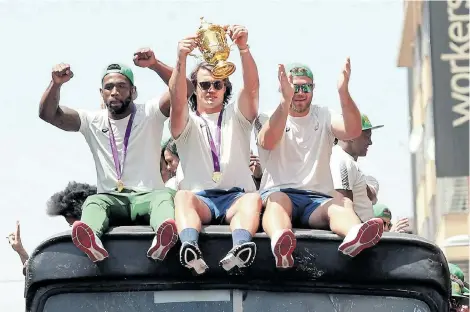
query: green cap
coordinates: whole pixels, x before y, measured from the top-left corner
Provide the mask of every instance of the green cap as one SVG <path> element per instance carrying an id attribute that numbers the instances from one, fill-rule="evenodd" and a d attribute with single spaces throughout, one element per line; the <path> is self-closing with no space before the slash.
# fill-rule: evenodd
<path id="1" fill-rule="evenodd" d="M 290 63 L 292 64 L 287 64 L 285 67 L 286 71 L 291 73 L 294 76 L 304 76 L 309 77 L 313 82 L 314 78 L 313 73 L 309 67 L 303 64 L 297 63 Z"/>
<path id="2" fill-rule="evenodd" d="M 456 265 L 451 263 L 448 264 L 452 285 L 452 296 L 455 297 L 468 297 L 469 295 L 468 283 L 465 283 L 464 278 L 464 274 L 462 270 Z"/>
<path id="3" fill-rule="evenodd" d="M 386 205 L 380 203 L 376 203 L 378 204 L 373 205 L 374 215 L 377 218 L 387 218 L 391 219 L 392 218 L 392 214 L 390 210 Z"/>
<path id="4" fill-rule="evenodd" d="M 362 130 L 371 130 L 383 127 L 385 125 L 381 125 L 373 126 L 372 125 L 367 115 L 363 114 L 361 115 L 362 123 Z"/>
<path id="5" fill-rule="evenodd" d="M 134 75 L 130 67 L 127 66 L 123 64 L 118 63 L 114 63 L 109 65 L 108 65 L 103 72 L 102 76 L 102 80 L 107 74 L 114 73 L 118 73 L 123 75 L 129 79 L 132 85 L 134 85 Z"/>

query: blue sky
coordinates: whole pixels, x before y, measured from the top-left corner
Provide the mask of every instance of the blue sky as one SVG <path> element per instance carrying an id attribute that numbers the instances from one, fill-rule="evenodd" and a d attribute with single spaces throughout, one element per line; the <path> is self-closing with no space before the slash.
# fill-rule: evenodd
<path id="1" fill-rule="evenodd" d="M 62 88 L 61 103 L 76 108 L 95 109 L 99 107 L 100 72 L 110 62 L 125 62 L 132 66 L 133 51 L 149 45 L 161 60 L 172 65 L 176 62 L 177 41 L 194 32 L 199 27 L 199 17 L 205 16 L 207 21 L 224 24 L 243 24 L 249 29 L 249 43 L 259 69 L 261 86 L 261 111 L 273 110 L 278 104 L 277 63 L 302 62 L 311 66 L 316 78 L 315 103 L 340 111 L 336 83 L 346 57 L 350 56 L 352 65 L 351 92 L 361 111 L 368 114 L 371 122 L 386 125 L 373 133 L 373 144 L 366 159 L 359 160 L 364 172 L 376 177 L 380 183 L 379 199 L 390 206 L 395 216 L 412 216 L 410 159 L 408 149 L 408 112 L 406 70 L 395 67 L 402 26 L 403 1 L 195 1 L 80 1 L 0 1 L 1 75 L 3 120 L 0 125 L 4 152 L 0 154 L 4 216 L 0 220 L 4 237 L 14 229 L 16 219 L 21 221 L 23 242 L 29 253 L 45 238 L 69 227 L 62 219 L 45 216 L 45 202 L 55 192 L 63 189 L 70 180 L 95 183 L 95 170 L 91 154 L 81 134 L 64 132 L 41 121 L 37 116 L 39 100 L 50 79 L 52 65 L 62 62 L 70 63 L 76 76 Z M 3 264 L 0 268 L 0 293 L 11 295 L 0 297 L 0 311 L 23 311 L 21 264 L 6 240 L 0 246 Z M 139 91 L 138 101 L 142 102 L 163 93 L 166 87 L 153 72 L 135 67 L 135 81 Z M 237 70 L 231 78 L 236 90 L 241 84 L 241 70 Z M 230 57 L 241 69 L 238 53 L 234 52 Z"/>

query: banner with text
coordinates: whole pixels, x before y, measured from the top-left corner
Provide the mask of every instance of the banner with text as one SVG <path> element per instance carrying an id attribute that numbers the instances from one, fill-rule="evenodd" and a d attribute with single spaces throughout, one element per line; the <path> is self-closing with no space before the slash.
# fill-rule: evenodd
<path id="1" fill-rule="evenodd" d="M 436 177 L 456 177 L 469 175 L 469 127 L 470 113 L 469 108 L 470 104 L 469 95 L 469 47 L 469 1 L 452 0 L 454 1 L 429 1 L 423 2 L 429 5 L 430 21 L 430 36 L 432 73 L 435 147 L 436 157 Z"/>

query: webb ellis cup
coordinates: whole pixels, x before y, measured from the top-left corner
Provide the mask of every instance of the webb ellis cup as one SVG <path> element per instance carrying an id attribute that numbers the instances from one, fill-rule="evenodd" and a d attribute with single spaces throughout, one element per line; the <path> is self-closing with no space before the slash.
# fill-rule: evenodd
<path id="1" fill-rule="evenodd" d="M 224 79 L 231 75 L 235 71 L 236 67 L 232 62 L 228 62 L 227 60 L 230 54 L 230 47 L 227 42 L 225 28 L 219 25 L 206 22 L 202 16 L 201 19 L 201 24 L 197 32 L 197 38 L 198 47 L 203 57 L 206 62 L 215 66 L 212 71 L 213 78 Z"/>

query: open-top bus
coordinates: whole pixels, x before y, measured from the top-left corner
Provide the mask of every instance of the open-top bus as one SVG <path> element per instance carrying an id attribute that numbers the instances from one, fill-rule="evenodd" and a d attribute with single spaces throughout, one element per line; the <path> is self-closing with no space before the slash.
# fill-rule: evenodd
<path id="1" fill-rule="evenodd" d="M 38 246 L 29 260 L 26 277 L 25 294 L 27 312 L 116 312 L 185 311 L 228 311 L 363 312 L 371 311 L 384 312 L 449 312 L 449 301 L 451 294 L 449 273 L 446 260 L 441 250 L 435 245 L 414 235 L 390 233 L 385 233 L 379 244 L 352 259 L 337 251 L 341 240 L 338 236 L 327 231 L 296 229 L 297 245 L 294 268 L 284 271 L 276 270 L 269 240 L 265 233 L 259 233 L 253 238 L 259 249 L 255 262 L 243 275 L 229 275 L 218 265 L 219 261 L 233 245 L 228 226 L 208 226 L 203 229 L 200 238 L 200 246 L 210 270 L 202 276 L 193 276 L 189 270 L 181 266 L 178 259 L 179 242 L 169 253 L 165 261 L 158 263 L 146 257 L 146 251 L 154 234 L 149 226 L 116 227 L 101 238 L 111 257 L 102 263 L 94 264 L 72 244 L 69 231 L 51 237 Z"/>

